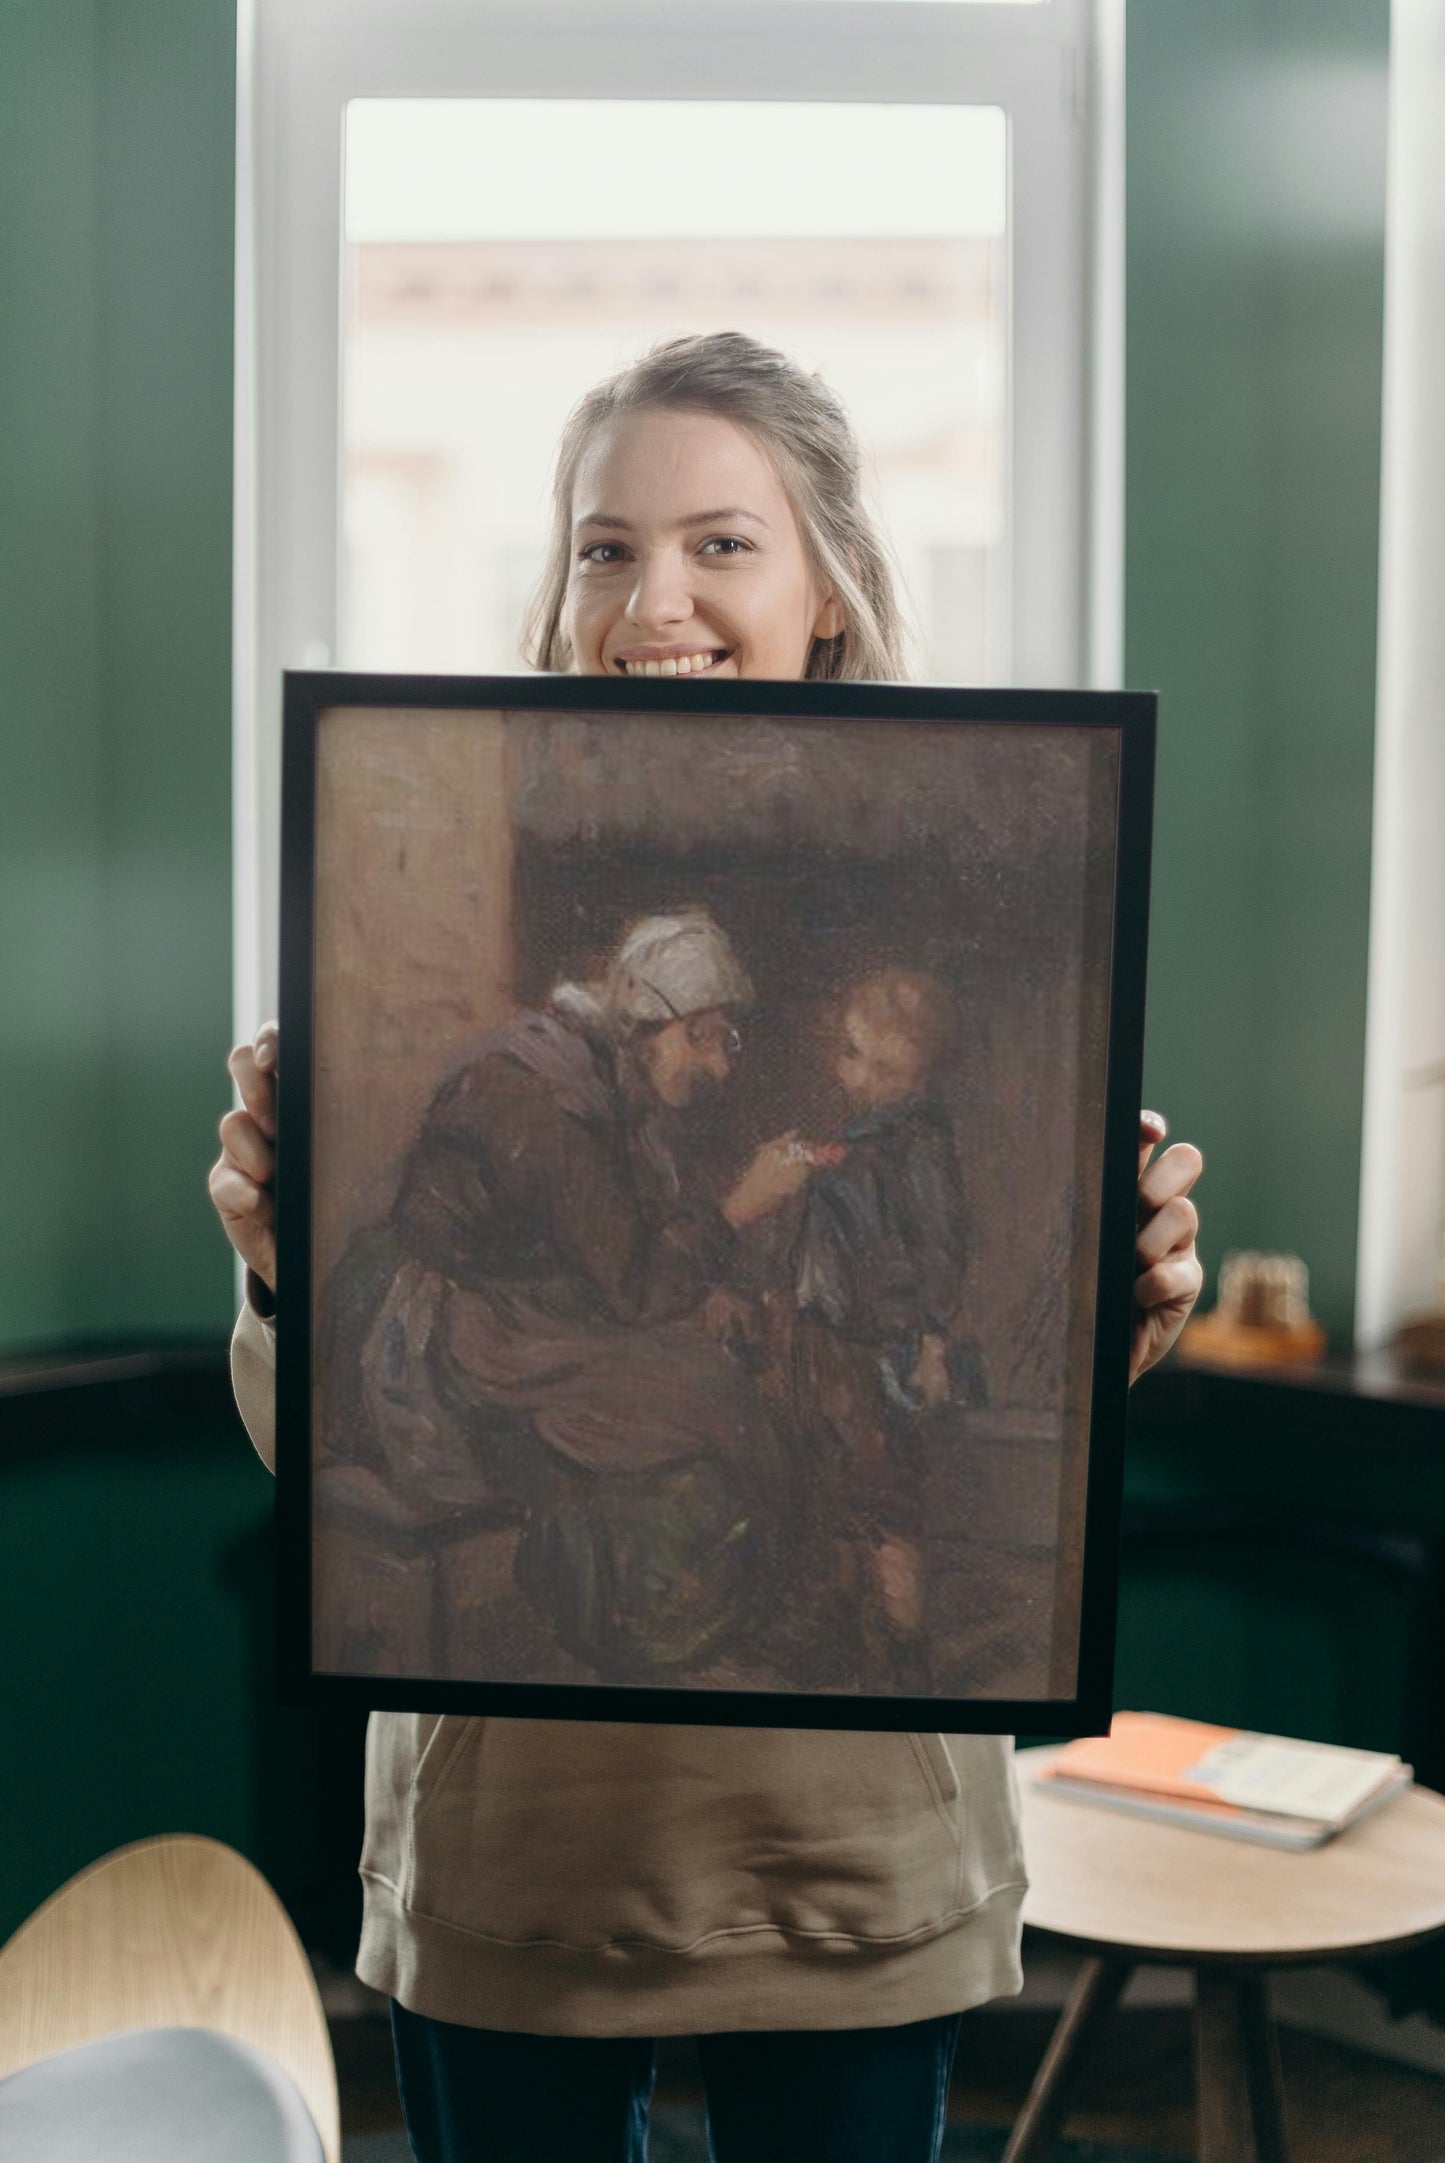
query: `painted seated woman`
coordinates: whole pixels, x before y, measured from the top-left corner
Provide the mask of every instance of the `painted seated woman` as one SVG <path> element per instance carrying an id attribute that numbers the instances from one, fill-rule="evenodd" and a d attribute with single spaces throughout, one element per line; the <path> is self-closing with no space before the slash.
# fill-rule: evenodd
<path id="1" fill-rule="evenodd" d="M 560 984 L 543 1008 L 521 1011 L 492 1033 L 441 1084 L 405 1162 L 385 1235 L 362 1244 L 373 1286 L 368 1298 L 352 1259 L 333 1295 L 333 1327 L 349 1339 L 355 1383 L 334 1449 L 354 1457 L 360 1446 L 400 1491 L 466 1502 L 489 1490 L 525 1507 L 517 1580 L 551 1622 L 563 1646 L 612 1680 L 702 1661 L 729 1641 L 767 1582 L 765 1549 L 780 1533 L 780 1482 L 751 1378 L 705 1328 L 707 1296 L 726 1279 L 739 1230 L 776 1210 L 808 1176 L 785 1142 L 767 1143 L 720 1201 L 690 1199 L 676 1153 L 678 1115 L 726 1086 L 752 987 L 723 930 L 706 911 L 694 909 L 633 924 L 598 985 Z"/>

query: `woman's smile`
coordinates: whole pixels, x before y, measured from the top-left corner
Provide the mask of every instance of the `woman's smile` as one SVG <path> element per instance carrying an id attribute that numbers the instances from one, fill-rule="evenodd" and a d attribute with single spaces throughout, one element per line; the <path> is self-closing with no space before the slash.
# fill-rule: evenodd
<path id="1" fill-rule="evenodd" d="M 731 648 L 713 646 L 704 648 L 630 649 L 613 656 L 615 666 L 622 673 L 631 676 L 668 677 L 717 673 L 722 663 L 731 658 Z"/>

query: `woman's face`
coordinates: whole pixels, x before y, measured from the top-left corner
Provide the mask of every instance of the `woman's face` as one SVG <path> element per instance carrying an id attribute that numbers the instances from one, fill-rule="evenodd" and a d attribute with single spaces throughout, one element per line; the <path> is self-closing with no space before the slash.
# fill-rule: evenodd
<path id="1" fill-rule="evenodd" d="M 739 1035 L 727 1012 L 712 1008 L 692 1016 L 681 1017 L 645 1034 L 634 1053 L 639 1071 L 652 1095 L 669 1109 L 681 1109 L 721 1089 L 729 1077 L 740 1046 Z"/>
<path id="2" fill-rule="evenodd" d="M 574 492 L 571 572 L 563 616 L 578 673 L 789 680 L 803 676 L 815 637 L 834 637 L 842 627 L 842 611 L 831 595 L 819 592 L 790 503 L 769 457 L 746 432 L 721 416 L 654 408 L 628 416 L 600 432 L 579 464 Z"/>

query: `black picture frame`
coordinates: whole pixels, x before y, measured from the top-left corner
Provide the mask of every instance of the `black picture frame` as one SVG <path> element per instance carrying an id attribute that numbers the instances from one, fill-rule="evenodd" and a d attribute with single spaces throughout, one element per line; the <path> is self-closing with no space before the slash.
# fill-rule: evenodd
<path id="1" fill-rule="evenodd" d="M 1156 700 L 1146 693 L 964 689 L 822 682 L 689 684 L 682 695 L 670 681 L 550 676 L 424 676 L 288 671 L 284 687 L 280 997 L 281 1045 L 277 1150 L 278 1286 L 277 1353 L 278 1688 L 284 1703 L 529 1717 L 833 1729 L 914 1730 L 933 1721 L 952 1733 L 1104 1733 L 1111 1717 L 1142 1075 Z M 688 724 L 758 716 L 807 730 L 857 723 L 1102 733 L 1117 751 L 1106 798 L 1095 808 L 1113 834 L 1111 869 L 1100 904 L 1107 908 L 1107 1010 L 1084 1489 L 1076 1515 L 1081 1541 L 1075 1686 L 1027 1696 L 951 1696 L 793 1688 L 758 1690 L 638 1683 L 479 1680 L 319 1670 L 313 1656 L 313 1133 L 318 879 L 329 875 L 317 852 L 318 749 L 324 716 L 337 710 L 384 709 L 402 718 L 448 711 L 591 717 L 678 714 L 684 701 Z"/>

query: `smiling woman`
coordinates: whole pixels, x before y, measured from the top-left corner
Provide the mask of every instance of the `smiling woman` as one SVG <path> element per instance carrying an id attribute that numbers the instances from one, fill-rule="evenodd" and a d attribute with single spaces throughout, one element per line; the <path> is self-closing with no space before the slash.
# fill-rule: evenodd
<path id="1" fill-rule="evenodd" d="M 550 553 L 527 627 L 527 657 L 542 670 L 677 676 L 896 680 L 906 675 L 905 632 L 885 547 L 862 505 L 858 445 L 842 405 L 827 386 L 783 355 L 737 332 L 669 340 L 585 396 L 568 420 L 556 461 Z"/>
<path id="2" fill-rule="evenodd" d="M 1079 671 L 1087 108 L 1082 8 L 749 6 L 745 13 L 636 0 L 606 16 L 557 0 L 447 8 L 255 0 L 257 127 L 243 130 L 242 233 L 253 216 L 257 279 L 255 498 L 239 515 L 238 578 L 243 713 L 239 831 L 240 1013 L 252 1028 L 274 950 L 271 687 L 284 661 L 340 653 L 352 666 L 495 667 L 511 662 L 514 596 L 534 576 L 531 444 L 577 390 L 648 338 L 742 322 L 823 365 L 861 418 L 883 507 L 934 633 L 928 672 L 951 681 L 1075 681 Z M 417 2157 L 486 2153 L 499 2163 L 642 2154 L 656 2030 L 701 2032 L 718 2158 L 920 2163 L 937 2154 L 959 2009 L 1016 1988 L 1021 1866 L 1005 1746 L 995 1737 L 672 1728 L 378 1713 L 369 1738 L 364 1976 L 394 1996 L 399 2076 Z M 813 378 L 759 348 L 737 398 L 688 396 L 660 357 L 612 383 L 568 431 L 531 657 L 546 670 L 894 679 L 906 673 L 887 562 L 858 510 L 857 453 L 839 403 Z M 237 1384 L 262 1451 L 272 1437 L 276 1332 L 260 1287 L 274 1287 L 275 1030 L 232 1055 L 244 1108 L 227 1115 L 212 1190 L 234 1245 L 258 1272 L 237 1335 Z M 658 1104 L 722 1073 L 732 1053 L 732 1000 L 705 1013 L 649 1014 L 636 1065 Z M 447 83 L 461 110 L 419 101 L 408 155 L 371 168 L 393 221 L 384 231 L 356 217 L 370 99 L 388 105 L 418 83 Z M 480 1078 L 539 1120 L 592 1070 L 550 1029 Z M 783 1151 L 720 1196 L 718 1245 L 808 1163 Z M 1142 1214 L 1149 1261 L 1166 1270 L 1167 1156 Z M 715 1486 L 722 1537 L 750 1465 L 729 1454 Z M 490 167 L 469 195 L 447 155 L 460 143 Z M 602 1062 L 612 1096 L 569 1095 L 579 1114 L 615 1110 L 618 1062 Z M 451 223 L 401 209 L 429 176 Z M 373 1035 L 347 1081 L 363 1100 L 380 1063 Z M 602 1129 L 561 1113 L 572 1156 Z M 457 1193 L 416 1190 L 418 1227 Z M 627 445 L 650 454 L 635 490 L 619 468 Z M 694 1492 L 678 1505 L 695 1537 L 705 1515 Z"/>

